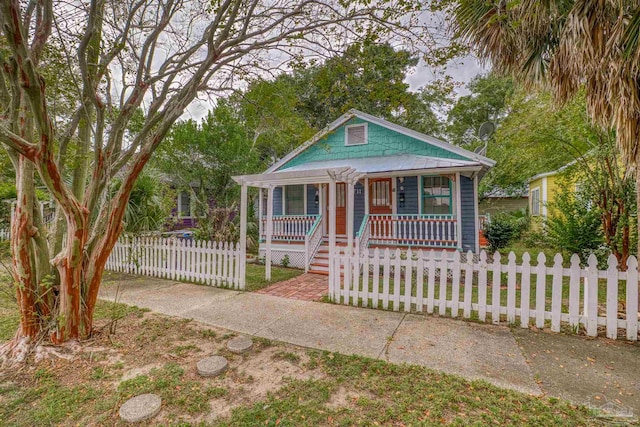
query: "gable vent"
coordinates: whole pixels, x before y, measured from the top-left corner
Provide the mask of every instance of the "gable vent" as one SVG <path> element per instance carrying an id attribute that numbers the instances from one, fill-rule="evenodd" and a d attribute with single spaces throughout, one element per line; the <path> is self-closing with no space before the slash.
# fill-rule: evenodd
<path id="1" fill-rule="evenodd" d="M 361 145 L 367 143 L 367 124 L 358 124 L 354 125 L 347 126 L 346 131 L 346 145 Z"/>

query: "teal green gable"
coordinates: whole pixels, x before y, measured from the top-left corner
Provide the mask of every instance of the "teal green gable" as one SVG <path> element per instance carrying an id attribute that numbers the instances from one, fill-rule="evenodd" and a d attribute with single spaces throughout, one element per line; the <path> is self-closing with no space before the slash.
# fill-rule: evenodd
<path id="1" fill-rule="evenodd" d="M 460 160 L 470 160 L 458 154 L 443 149 L 370 122 L 357 118 L 353 118 L 329 134 L 324 137 L 282 166 L 278 170 L 311 162 L 319 161 L 386 156 L 397 154 L 411 154 Z M 345 146 L 345 125 L 367 123 L 368 144 Z"/>

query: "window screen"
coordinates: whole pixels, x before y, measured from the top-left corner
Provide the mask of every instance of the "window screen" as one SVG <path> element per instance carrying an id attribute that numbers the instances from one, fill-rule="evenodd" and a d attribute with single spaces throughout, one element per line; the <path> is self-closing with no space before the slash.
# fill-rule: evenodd
<path id="1" fill-rule="evenodd" d="M 366 144 L 366 125 L 362 124 L 364 125 L 359 125 L 347 127 L 347 138 L 346 145 L 353 145 Z"/>
<path id="2" fill-rule="evenodd" d="M 540 188 L 536 188 L 531 191 L 531 214 L 535 216 L 541 215 L 540 214 Z"/>
<path id="3" fill-rule="evenodd" d="M 292 186 L 287 186 L 285 195 L 286 199 L 285 206 L 287 215 L 304 215 L 304 185 L 294 185 Z"/>
<path id="4" fill-rule="evenodd" d="M 190 194 L 187 192 L 184 191 L 180 192 L 180 216 L 184 217 L 188 217 L 191 216 Z"/>
<path id="5" fill-rule="evenodd" d="M 338 183 L 336 186 L 336 205 L 338 208 L 342 208 L 346 206 L 346 185 L 343 183 Z"/>
<path id="6" fill-rule="evenodd" d="M 435 176 L 431 177 L 423 177 L 423 214 L 452 214 L 452 208 L 451 183 L 448 177 Z"/>
<path id="7" fill-rule="evenodd" d="M 387 180 L 383 181 L 374 181 L 371 188 L 372 196 L 372 206 L 376 207 L 383 206 L 387 207 L 391 204 L 390 199 L 390 182 Z"/>

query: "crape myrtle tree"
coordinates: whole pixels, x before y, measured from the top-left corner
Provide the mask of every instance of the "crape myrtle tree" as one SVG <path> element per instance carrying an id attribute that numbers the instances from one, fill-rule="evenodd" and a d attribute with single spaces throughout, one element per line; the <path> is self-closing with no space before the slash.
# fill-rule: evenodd
<path id="1" fill-rule="evenodd" d="M 290 61 L 311 56 L 331 56 L 353 41 L 382 39 L 402 41 L 405 47 L 415 48 L 434 43 L 428 29 L 420 23 L 421 2 L 406 0 L 379 1 L 289 0 L 117 0 L 67 1 L 39 0 L 1 0 L 0 11 L 0 144 L 8 153 L 14 166 L 18 201 L 11 230 L 13 275 L 21 322 L 14 338 L 1 348 L 4 362 L 23 360 L 37 339 L 44 337 L 57 344 L 87 338 L 92 332 L 94 310 L 106 261 L 121 232 L 126 206 L 136 179 L 172 125 L 197 96 L 210 96 L 239 86 L 254 74 L 274 74 Z M 68 95 L 70 111 L 53 113 L 57 94 L 50 92 L 47 79 L 47 47 L 55 43 L 62 49 L 64 71 L 73 81 L 73 90 Z M 47 236 L 35 205 L 35 176 L 46 186 L 57 206 L 60 219 L 57 232 Z M 120 183 L 115 192 L 109 192 L 115 179 Z"/>

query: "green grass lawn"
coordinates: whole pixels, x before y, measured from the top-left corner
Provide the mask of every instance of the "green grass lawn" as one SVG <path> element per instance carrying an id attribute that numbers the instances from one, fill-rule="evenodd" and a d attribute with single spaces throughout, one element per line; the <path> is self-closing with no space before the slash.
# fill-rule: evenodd
<path id="1" fill-rule="evenodd" d="M 35 363 L 20 371 L 6 372 L 0 384 L 0 417 L 4 425 L 21 426 L 46 425 L 124 425 L 116 418 L 119 407 L 128 397 L 153 391 L 163 398 L 162 425 L 234 426 L 349 426 L 353 425 L 416 426 L 519 425 L 571 426 L 602 425 L 590 410 L 557 399 L 532 396 L 496 387 L 482 381 L 470 381 L 417 366 L 397 365 L 367 358 L 305 349 L 291 345 L 256 339 L 256 347 L 251 353 L 241 356 L 225 353 L 224 344 L 231 335 L 228 331 L 203 327 L 186 320 L 157 315 L 122 304 L 99 301 L 95 317 L 101 326 L 110 320 L 119 319 L 115 333 L 107 336 L 103 329 L 91 343 L 92 352 L 78 355 L 75 360 L 56 359 Z M 194 373 L 195 362 L 206 354 L 222 354 L 230 359 L 231 369 L 219 378 L 201 378 Z M 0 293 L 1 326 L 0 335 L 2 340 L 9 338 L 17 325 L 16 306 L 9 292 Z M 274 281 L 293 277 L 301 271 L 273 267 Z M 250 265 L 254 289 L 265 284 L 261 276 L 264 267 Z M 228 408 L 219 419 L 212 408 Z M 9 278 L 3 274 L 0 281 L 6 288 Z M 266 387 L 270 390 L 266 395 L 258 392 Z M 252 362 L 261 368 L 252 372 Z"/>
<path id="2" fill-rule="evenodd" d="M 256 291 L 266 287 L 274 283 L 290 279 L 300 275 L 304 273 L 304 270 L 274 266 L 271 267 L 272 280 L 268 282 L 265 278 L 265 266 L 257 264 L 247 264 L 246 269 L 246 291 Z"/>

